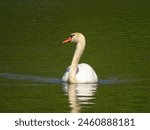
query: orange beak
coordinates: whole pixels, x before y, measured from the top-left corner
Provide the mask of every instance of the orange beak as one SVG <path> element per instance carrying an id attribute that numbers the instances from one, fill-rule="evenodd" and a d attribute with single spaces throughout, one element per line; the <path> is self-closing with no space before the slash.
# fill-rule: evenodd
<path id="1" fill-rule="evenodd" d="M 65 40 L 62 42 L 65 43 L 71 42 L 72 38 L 70 36 Z"/>

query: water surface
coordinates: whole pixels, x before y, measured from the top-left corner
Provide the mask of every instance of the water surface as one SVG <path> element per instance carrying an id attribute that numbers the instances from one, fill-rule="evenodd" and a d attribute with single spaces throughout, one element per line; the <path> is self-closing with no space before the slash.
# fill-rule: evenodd
<path id="1" fill-rule="evenodd" d="M 0 1 L 0 43 L 0 112 L 150 112 L 150 78 L 149 80 L 150 74 L 149 68 L 150 64 L 149 56 L 150 48 L 149 40 L 150 42 L 150 0 L 118 0 L 114 1 L 96 0 L 94 2 L 89 0 L 73 0 L 69 1 L 63 0 L 57 0 L 53 1 L 45 0 L 18 0 L 6 0 L 4 1 Z M 61 78 L 66 69 L 70 64 L 74 52 L 75 44 L 61 45 L 62 41 L 72 32 L 80 32 L 85 35 L 87 44 L 83 57 L 81 58 L 81 62 L 90 64 L 96 72 L 99 78 L 98 84 L 80 84 L 76 85 L 64 84 L 61 82 Z"/>

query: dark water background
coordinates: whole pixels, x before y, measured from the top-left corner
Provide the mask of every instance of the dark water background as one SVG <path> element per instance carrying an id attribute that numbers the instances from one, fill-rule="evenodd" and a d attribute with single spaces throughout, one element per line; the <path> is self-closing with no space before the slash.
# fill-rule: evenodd
<path id="1" fill-rule="evenodd" d="M 53 1 L 47 0 L 0 0 L 0 112 L 150 112 L 150 68 L 150 14 L 150 0 L 92 0 L 57 0 Z M 86 38 L 87 44 L 84 54 L 80 61 L 90 64 L 96 72 L 99 78 L 98 84 L 85 84 L 71 85 L 61 83 L 61 78 L 65 70 L 70 64 L 74 51 L 75 45 L 72 44 L 62 45 L 62 41 L 72 32 L 80 32 L 84 34 Z"/>

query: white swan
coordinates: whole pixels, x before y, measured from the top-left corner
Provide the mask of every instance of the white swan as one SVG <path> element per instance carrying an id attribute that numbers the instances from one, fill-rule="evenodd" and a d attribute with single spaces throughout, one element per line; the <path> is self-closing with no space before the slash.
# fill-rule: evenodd
<path id="1" fill-rule="evenodd" d="M 90 65 L 89 65 L 85 63 L 78 64 L 81 57 L 85 48 L 86 43 L 85 40 L 85 36 L 84 38 L 83 34 L 79 33 L 72 33 L 67 39 L 62 42 L 64 43 L 73 42 L 77 43 L 76 48 L 71 64 L 72 65 L 68 67 L 62 78 L 63 83 L 64 82 L 75 83 L 94 83 L 98 82 L 98 78 L 95 72 Z"/>

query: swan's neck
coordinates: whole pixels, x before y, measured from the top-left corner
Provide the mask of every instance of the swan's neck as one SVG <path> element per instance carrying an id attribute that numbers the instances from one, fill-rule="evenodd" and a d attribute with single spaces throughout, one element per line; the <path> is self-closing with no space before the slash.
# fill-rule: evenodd
<path id="1" fill-rule="evenodd" d="M 83 40 L 79 40 L 81 41 L 77 43 L 76 49 L 72 60 L 70 68 L 69 76 L 68 79 L 69 77 L 69 82 L 72 83 L 77 83 L 76 74 L 77 67 L 79 62 L 84 50 L 85 46 L 85 39 L 81 39 Z"/>

